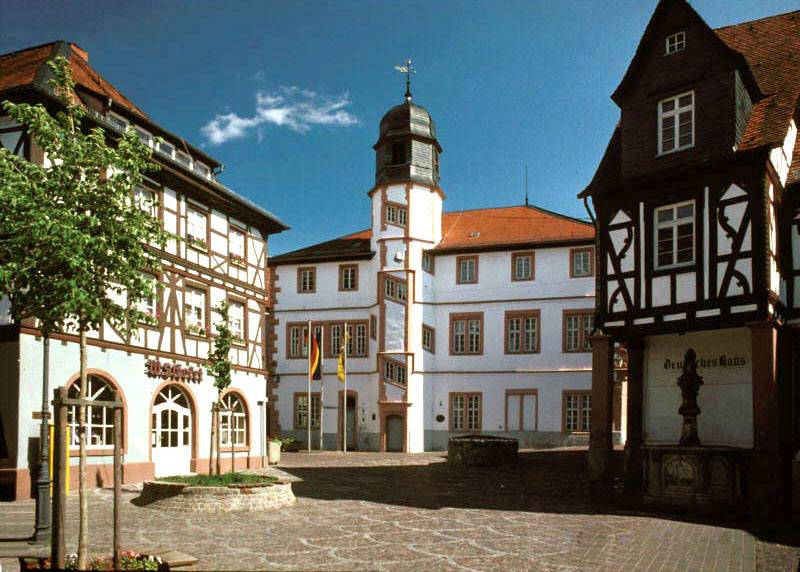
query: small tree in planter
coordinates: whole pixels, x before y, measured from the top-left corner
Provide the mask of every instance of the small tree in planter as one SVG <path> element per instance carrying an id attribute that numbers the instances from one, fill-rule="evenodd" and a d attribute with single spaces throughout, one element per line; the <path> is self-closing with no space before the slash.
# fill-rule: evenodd
<path id="1" fill-rule="evenodd" d="M 161 230 L 159 221 L 135 203 L 133 195 L 145 172 L 158 168 L 150 161 L 151 150 L 141 142 L 132 128 L 115 142 L 101 127 L 92 127 L 76 94 L 68 60 L 60 56 L 48 63 L 54 78 L 49 82 L 62 108 L 53 118 L 43 105 L 3 103 L 4 111 L 22 125 L 50 162 L 48 166 L 35 164 L 8 153 L 0 153 L 0 219 L 6 221 L 18 211 L 25 211 L 32 201 L 43 201 L 23 219 L 26 224 L 34 220 L 38 211 L 45 215 L 33 225 L 12 227 L 8 236 L 3 236 L 5 252 L 18 248 L 28 258 L 24 265 L 7 264 L 1 273 L 4 293 L 12 291 L 13 316 L 18 319 L 28 317 L 39 318 L 46 334 L 62 316 L 61 330 L 80 335 L 80 397 L 87 400 L 87 331 L 101 329 L 106 322 L 120 327 L 128 339 L 143 315 L 136 303 L 153 295 L 153 284 L 147 274 L 159 270 L 160 260 L 156 250 L 165 248 L 169 236 Z M 85 570 L 88 565 L 88 517 L 86 407 L 79 407 L 79 484 L 80 510 L 77 566 Z M 43 293 L 36 276 L 46 276 L 41 281 L 49 291 Z"/>
<path id="2" fill-rule="evenodd" d="M 209 355 L 205 365 L 208 374 L 214 378 L 214 384 L 218 391 L 217 400 L 213 406 L 211 440 L 212 454 L 209 460 L 209 474 L 213 474 L 212 467 L 212 461 L 214 457 L 214 449 L 216 449 L 216 472 L 220 474 L 220 420 L 219 413 L 222 407 L 221 394 L 231 385 L 231 367 L 230 352 L 233 336 L 229 324 L 229 305 L 226 299 L 213 309 L 220 315 L 221 320 L 215 324 L 217 335 L 214 341 L 213 350 Z M 235 465 L 235 455 L 232 423 L 234 418 L 231 414 L 229 431 L 231 451 L 232 471 Z"/>

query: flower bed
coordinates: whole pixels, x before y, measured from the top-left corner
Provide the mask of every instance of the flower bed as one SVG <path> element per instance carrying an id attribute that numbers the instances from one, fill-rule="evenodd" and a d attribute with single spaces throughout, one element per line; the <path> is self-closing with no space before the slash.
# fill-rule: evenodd
<path id="1" fill-rule="evenodd" d="M 219 513 L 243 510 L 248 511 L 277 509 L 293 504 L 296 500 L 291 487 L 291 483 L 278 481 L 275 477 L 238 473 L 215 476 L 200 475 L 185 477 L 170 477 L 166 479 L 145 482 L 140 497 L 135 501 L 141 505 L 150 505 L 154 508 L 184 512 Z"/>
<path id="2" fill-rule="evenodd" d="M 167 570 L 166 566 L 162 559 L 156 556 L 141 554 L 134 551 L 121 551 L 121 570 Z M 20 557 L 20 570 L 48 570 L 52 568 L 50 558 L 28 557 Z M 114 570 L 113 559 L 110 555 L 102 557 L 96 557 L 89 562 L 89 570 Z M 65 565 L 65 570 L 77 570 L 77 553 L 66 556 Z"/>

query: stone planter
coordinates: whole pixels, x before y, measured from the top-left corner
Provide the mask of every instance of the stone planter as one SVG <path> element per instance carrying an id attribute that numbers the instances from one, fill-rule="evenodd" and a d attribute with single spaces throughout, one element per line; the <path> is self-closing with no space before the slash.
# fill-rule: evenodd
<path id="1" fill-rule="evenodd" d="M 183 512 L 210 513 L 223 513 L 235 511 L 259 511 L 277 509 L 294 504 L 296 500 L 289 482 L 279 482 L 271 484 L 237 484 L 226 486 L 200 486 L 160 481 L 146 481 L 141 494 L 135 502 L 140 505 L 147 505 L 164 510 Z"/>
<path id="2" fill-rule="evenodd" d="M 448 463 L 452 466 L 495 466 L 516 464 L 518 456 L 518 440 L 511 438 L 487 435 L 467 435 L 450 438 L 448 444 Z"/>
<path id="3" fill-rule="evenodd" d="M 267 444 L 268 450 L 268 464 L 273 465 L 280 463 L 281 453 L 281 447 L 282 443 L 278 440 L 269 440 Z"/>

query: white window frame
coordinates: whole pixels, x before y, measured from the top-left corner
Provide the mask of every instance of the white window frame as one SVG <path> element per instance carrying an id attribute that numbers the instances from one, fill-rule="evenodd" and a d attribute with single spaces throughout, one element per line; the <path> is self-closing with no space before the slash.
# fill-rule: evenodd
<path id="1" fill-rule="evenodd" d="M 211 179 L 211 172 L 212 174 L 211 168 L 207 165 L 199 161 L 194 160 L 193 163 L 192 170 L 197 174 L 207 179 Z"/>
<path id="2" fill-rule="evenodd" d="M 572 251 L 571 255 L 572 257 L 573 278 L 577 278 L 589 277 L 593 276 L 592 261 L 593 252 L 587 249 L 577 249 Z M 583 262 L 585 258 L 585 266 Z M 580 264 L 577 262 L 580 260 Z"/>
<path id="3" fill-rule="evenodd" d="M 208 213 L 198 208 L 191 205 L 187 205 L 186 226 L 186 238 L 192 238 L 203 243 L 207 248 L 208 226 Z M 199 232 L 198 223 L 202 218 L 202 234 Z M 198 220 L 193 220 L 194 217 Z"/>
<path id="4" fill-rule="evenodd" d="M 113 409 L 107 407 L 87 405 L 86 421 L 87 447 L 93 449 L 111 449 L 114 445 L 113 422 Z M 87 398 L 91 401 L 108 401 L 114 398 L 115 388 L 106 380 L 99 375 L 89 374 L 87 378 Z M 79 449 L 78 410 L 77 406 L 69 406 L 67 416 L 67 423 L 70 427 L 70 451 Z M 80 378 L 69 388 L 68 393 L 72 396 L 76 393 L 80 394 Z M 96 412 L 100 411 L 99 420 Z"/>
<path id="5" fill-rule="evenodd" d="M 685 31 L 680 31 L 666 37 L 665 42 L 665 54 L 668 55 L 684 50 L 686 46 L 686 35 Z"/>
<path id="6" fill-rule="evenodd" d="M 222 399 L 224 407 L 220 411 L 220 445 L 224 447 L 230 447 L 231 425 L 233 434 L 233 447 L 243 447 L 247 446 L 247 415 L 242 401 L 236 393 L 231 392 L 225 395 Z"/>
<path id="7" fill-rule="evenodd" d="M 163 140 L 156 143 L 156 151 L 161 154 L 165 156 L 170 158 L 174 158 L 175 154 L 175 146 L 171 143 L 167 141 Z M 170 149 L 170 152 L 165 151 L 165 147 Z"/>
<path id="8" fill-rule="evenodd" d="M 694 265 L 696 261 L 696 206 L 694 200 L 656 207 L 653 212 L 653 244 L 654 268 L 658 270 L 685 267 Z M 678 227 L 688 222 L 692 223 L 692 247 L 691 251 L 692 257 L 691 261 L 677 262 L 678 242 Z M 672 264 L 660 265 L 658 249 L 659 243 L 658 235 L 660 229 L 673 227 L 672 246 Z M 659 213 L 668 210 L 674 210 L 674 216 L 671 221 L 659 222 Z M 678 218 L 678 209 L 685 206 L 692 206 L 692 216 L 688 217 Z"/>
<path id="9" fill-rule="evenodd" d="M 199 327 L 200 331 L 193 334 L 195 335 L 206 336 L 206 296 L 208 295 L 206 291 L 192 286 L 187 286 L 184 295 L 184 319 L 187 328 L 193 326 Z"/>
<path id="10" fill-rule="evenodd" d="M 695 108 L 695 96 L 694 89 L 666 98 L 660 100 L 657 107 L 658 109 L 657 136 L 658 140 L 658 156 L 664 155 L 688 149 L 693 148 L 695 143 L 695 121 L 696 117 Z M 691 111 L 691 142 L 682 146 L 680 144 L 680 115 L 687 111 Z M 674 147 L 667 150 L 664 149 L 663 133 L 662 124 L 667 118 L 673 118 L 673 123 Z M 682 107 L 679 104 L 680 99 L 691 95 L 691 103 Z M 671 102 L 674 104 L 673 110 L 663 111 L 664 105 Z"/>
<path id="11" fill-rule="evenodd" d="M 130 121 L 123 117 L 118 114 L 112 112 L 108 112 L 106 118 L 106 119 L 114 128 L 123 133 L 127 132 L 127 128 L 131 126 Z M 123 124 L 125 127 L 121 127 L 117 124 Z"/>
<path id="12" fill-rule="evenodd" d="M 153 147 L 153 137 L 151 133 L 137 125 L 133 125 L 139 138 L 143 143 L 149 147 Z"/>
<path id="13" fill-rule="evenodd" d="M 142 185 L 137 185 L 134 190 L 134 200 L 137 206 L 142 210 L 150 214 L 154 218 L 158 217 L 157 202 L 157 194 L 156 190 L 150 188 Z"/>
<path id="14" fill-rule="evenodd" d="M 193 163 L 191 155 L 182 151 L 176 150 L 175 155 L 175 161 L 186 168 L 192 170 Z"/>
<path id="15" fill-rule="evenodd" d="M 231 226 L 229 236 L 229 254 L 236 256 L 244 260 L 245 252 L 245 243 L 246 237 L 244 232 Z M 235 241 L 233 237 L 241 237 L 241 239 L 237 238 Z"/>
<path id="16" fill-rule="evenodd" d="M 241 342 L 238 342 L 240 345 L 244 343 L 244 324 L 246 313 L 245 304 L 237 300 L 229 300 L 229 326 L 231 333 L 235 338 L 238 337 Z M 235 307 L 237 310 L 233 311 Z"/>
<path id="17" fill-rule="evenodd" d="M 158 292 L 156 287 L 157 281 L 157 277 L 150 274 L 144 274 L 145 277 L 153 283 L 153 292 L 151 296 L 139 300 L 137 304 L 137 309 L 144 314 L 150 319 L 154 320 L 158 319 Z"/>

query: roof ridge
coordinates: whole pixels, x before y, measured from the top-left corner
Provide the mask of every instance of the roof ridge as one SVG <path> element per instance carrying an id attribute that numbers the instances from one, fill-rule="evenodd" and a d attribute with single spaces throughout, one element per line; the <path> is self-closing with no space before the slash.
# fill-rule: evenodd
<path id="1" fill-rule="evenodd" d="M 545 208 L 537 205 L 527 204 L 529 205 L 516 205 L 492 207 L 482 208 L 468 209 L 457 211 L 446 211 L 442 213 L 443 215 L 447 214 L 451 214 L 451 215 L 482 211 L 511 209 L 515 208 L 530 209 L 536 210 L 542 213 L 547 214 L 583 224 L 591 225 L 591 223 L 578 218 L 551 210 Z"/>
<path id="2" fill-rule="evenodd" d="M 0 58 L 10 57 L 22 53 L 38 49 L 57 44 L 60 42 L 65 42 L 65 40 L 52 40 L 54 41 L 47 42 L 33 46 L 28 47 L 13 51 L 2 54 L 0 54 Z"/>
<path id="3" fill-rule="evenodd" d="M 788 12 L 766 16 L 759 18 L 719 27 L 717 28 L 712 28 L 715 32 L 724 30 L 726 29 L 738 27 L 757 22 L 760 22 L 776 18 L 786 17 L 786 16 L 794 14 L 800 15 L 800 10 L 794 10 Z"/>

